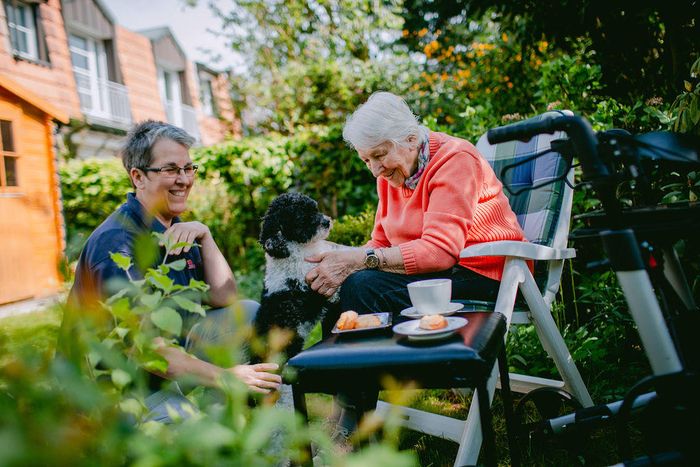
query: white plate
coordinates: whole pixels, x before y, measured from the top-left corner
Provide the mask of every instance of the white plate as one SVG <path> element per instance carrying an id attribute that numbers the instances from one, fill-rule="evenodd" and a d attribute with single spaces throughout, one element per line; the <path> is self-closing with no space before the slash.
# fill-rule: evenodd
<path id="1" fill-rule="evenodd" d="M 436 314 L 446 316 L 450 315 L 458 311 L 464 307 L 464 304 L 455 302 L 451 302 L 448 306 L 446 310 L 440 312 L 432 313 L 430 314 Z M 421 318 L 425 315 L 418 312 L 415 307 L 410 307 L 401 311 L 401 315 L 406 317 L 413 318 Z"/>
<path id="2" fill-rule="evenodd" d="M 436 330 L 426 330 L 419 328 L 419 321 L 415 320 L 408 321 L 395 325 L 393 328 L 394 333 L 401 335 L 406 336 L 411 340 L 427 340 L 440 339 L 450 335 L 467 324 L 469 320 L 459 317 L 447 317 L 446 319 L 448 323 L 447 327 Z"/>

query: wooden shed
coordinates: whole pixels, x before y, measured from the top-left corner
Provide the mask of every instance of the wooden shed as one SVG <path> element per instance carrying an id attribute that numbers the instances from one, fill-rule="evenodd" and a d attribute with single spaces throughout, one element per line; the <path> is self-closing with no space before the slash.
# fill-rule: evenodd
<path id="1" fill-rule="evenodd" d="M 68 124 L 68 116 L 29 90 L 22 87 L 5 75 L 0 74 L 0 304 L 54 294 L 60 289 L 61 279 L 58 268 L 64 245 L 60 189 L 54 153 L 53 137 L 54 119 Z"/>

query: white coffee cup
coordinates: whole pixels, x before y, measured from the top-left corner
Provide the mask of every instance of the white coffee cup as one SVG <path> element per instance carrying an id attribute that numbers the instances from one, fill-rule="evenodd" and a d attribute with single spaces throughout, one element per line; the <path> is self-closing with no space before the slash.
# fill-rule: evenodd
<path id="1" fill-rule="evenodd" d="M 451 300 L 451 288 L 452 284 L 451 279 L 431 279 L 412 282 L 407 285 L 410 299 L 415 309 L 421 314 L 429 315 L 447 310 Z"/>

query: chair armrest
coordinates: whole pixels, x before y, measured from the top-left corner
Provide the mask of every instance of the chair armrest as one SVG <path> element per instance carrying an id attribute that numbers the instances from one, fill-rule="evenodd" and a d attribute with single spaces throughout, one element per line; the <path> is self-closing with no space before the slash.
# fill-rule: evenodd
<path id="1" fill-rule="evenodd" d="M 532 260 L 560 260 L 572 258 L 576 256 L 575 249 L 569 248 L 557 249 L 545 246 L 527 242 L 515 241 L 497 241 L 476 244 L 463 249 L 460 254 L 460 258 L 488 256 L 506 256 Z"/>

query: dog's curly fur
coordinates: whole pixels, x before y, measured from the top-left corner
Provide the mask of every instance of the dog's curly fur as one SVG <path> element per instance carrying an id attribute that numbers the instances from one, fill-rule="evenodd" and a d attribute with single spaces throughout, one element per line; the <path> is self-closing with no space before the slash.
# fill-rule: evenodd
<path id="1" fill-rule="evenodd" d="M 339 312 L 336 295 L 328 299 L 311 289 L 305 280 L 306 274 L 317 265 L 306 261 L 306 257 L 342 247 L 325 240 L 330 232 L 332 222 L 330 218 L 319 211 L 316 201 L 305 195 L 298 193 L 286 193 L 275 198 L 269 207 L 263 219 L 259 241 L 265 250 L 266 258 L 266 269 L 261 304 L 255 319 L 255 328 L 258 335 L 266 335 L 274 327 L 293 331 L 293 338 L 285 350 L 287 357 L 292 357 L 301 351 L 304 340 L 315 325 L 326 317 L 333 319 Z"/>

